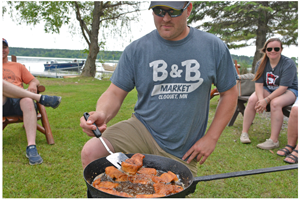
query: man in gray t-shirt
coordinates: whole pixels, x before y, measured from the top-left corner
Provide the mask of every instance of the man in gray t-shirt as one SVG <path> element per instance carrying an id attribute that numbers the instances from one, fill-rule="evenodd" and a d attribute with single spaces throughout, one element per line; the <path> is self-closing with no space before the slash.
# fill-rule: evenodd
<path id="1" fill-rule="evenodd" d="M 123 141 L 123 145 L 133 142 L 137 135 L 132 136 L 132 132 L 126 132 L 120 123 L 117 128 L 113 126 L 106 130 L 106 124 L 116 115 L 127 93 L 136 88 L 138 95 L 138 99 L 134 108 L 134 116 L 145 128 L 147 132 L 137 132 L 141 134 L 150 133 L 155 142 L 166 154 L 170 154 L 188 164 L 193 161 L 203 164 L 207 158 L 213 151 L 222 132 L 234 113 L 238 94 L 236 86 L 236 79 L 237 75 L 227 46 L 214 35 L 187 26 L 187 19 L 192 10 L 192 2 L 160 2 L 156 1 L 151 3 L 150 7 L 153 11 L 154 22 L 156 26 L 156 30 L 133 42 L 125 49 L 111 79 L 111 85 L 103 95 L 99 98 L 95 112 L 91 112 L 90 121 L 86 122 L 81 117 L 81 126 L 88 135 L 93 136 L 91 129 L 96 128 L 91 124 L 95 121 L 100 131 L 107 131 L 102 135 L 113 151 L 119 150 L 123 152 L 137 153 L 142 146 L 138 146 L 127 151 L 125 147 L 117 146 L 120 141 L 115 138 L 119 135 L 129 141 Z M 93 138 L 84 145 L 82 152 L 82 159 L 83 167 L 95 159 L 109 155 L 104 149 L 98 138 Z M 219 104 L 211 125 L 206 132 L 210 100 L 210 91 L 213 83 L 220 93 Z M 141 139 L 140 145 L 153 146 L 148 143 L 150 139 Z M 116 133 L 116 129 L 120 129 L 119 134 Z"/>

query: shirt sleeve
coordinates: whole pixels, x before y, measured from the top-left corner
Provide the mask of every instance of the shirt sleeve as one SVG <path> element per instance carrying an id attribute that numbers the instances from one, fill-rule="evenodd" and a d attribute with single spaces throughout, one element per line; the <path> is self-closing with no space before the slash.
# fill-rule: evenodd
<path id="1" fill-rule="evenodd" d="M 35 77 L 30 73 L 24 65 L 20 64 L 21 65 L 20 67 L 22 80 L 25 84 L 29 84 Z"/>
<path id="2" fill-rule="evenodd" d="M 290 87 L 292 84 L 294 80 L 294 77 L 297 73 L 296 67 L 294 61 L 290 59 L 287 59 L 283 65 L 284 65 L 280 79 L 279 86 L 285 86 Z"/>
<path id="3" fill-rule="evenodd" d="M 230 54 L 228 49 L 226 48 L 221 60 L 220 60 L 218 69 L 217 70 L 217 78 L 218 80 L 216 86 L 219 92 L 224 92 L 230 89 L 235 85 L 236 85 L 236 80 L 239 78 Z"/>

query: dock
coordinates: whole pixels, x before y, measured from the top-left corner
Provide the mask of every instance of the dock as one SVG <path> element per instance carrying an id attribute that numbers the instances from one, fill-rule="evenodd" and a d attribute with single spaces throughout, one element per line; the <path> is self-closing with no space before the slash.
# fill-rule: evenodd
<path id="1" fill-rule="evenodd" d="M 58 71 L 60 72 L 53 72 L 46 71 L 42 72 L 31 72 L 32 75 L 36 77 L 40 77 L 57 78 L 72 78 L 80 76 L 81 75 L 77 72 L 69 73 L 71 72 L 64 72 Z M 112 71 L 103 71 L 97 70 L 96 73 L 107 74 L 111 74 L 114 72 Z"/>
<path id="2" fill-rule="evenodd" d="M 53 72 L 31 72 L 32 75 L 36 77 L 41 77 L 56 78 L 63 78 L 65 76 L 69 76 L 73 75 L 74 77 L 74 74 L 59 73 Z"/>

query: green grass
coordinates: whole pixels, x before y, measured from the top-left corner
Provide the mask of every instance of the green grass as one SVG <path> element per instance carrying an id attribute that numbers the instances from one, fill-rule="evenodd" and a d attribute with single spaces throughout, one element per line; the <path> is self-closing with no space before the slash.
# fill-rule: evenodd
<path id="1" fill-rule="evenodd" d="M 21 124 L 12 124 L 7 126 L 3 132 L 3 198 L 86 198 L 86 190 L 80 156 L 81 150 L 86 141 L 90 139 L 81 129 L 79 125 L 79 119 L 84 112 L 94 111 L 97 100 L 109 85 L 110 81 L 100 81 L 94 78 L 81 78 L 59 79 L 39 78 L 40 82 L 47 87 L 45 94 L 54 95 L 59 95 L 63 97 L 61 104 L 57 109 L 46 108 L 55 141 L 55 145 L 48 145 L 44 135 L 38 132 L 36 140 L 38 150 L 44 161 L 42 165 L 30 166 L 25 155 L 25 151 L 27 144 L 25 132 Z M 199 165 L 198 176 L 209 175 L 285 165 L 283 158 L 276 155 L 277 150 L 269 151 L 256 148 L 257 144 L 264 141 L 270 134 L 270 118 L 257 117 L 249 132 L 252 143 L 248 145 L 240 144 L 239 138 L 242 127 L 242 118 L 240 114 L 234 125 L 225 129 L 219 140 L 215 150 L 203 165 Z M 298 198 L 298 170 L 290 170 L 281 172 L 271 173 L 242 177 L 225 179 L 198 183 L 196 191 L 187 197 L 194 198 L 211 198 L 215 197 L 224 198 Z M 127 97 L 118 114 L 108 125 L 109 126 L 119 121 L 129 118 L 132 114 L 136 99 L 136 91 L 131 91 Z M 209 117 L 209 125 L 212 121 L 219 97 L 215 97 L 211 101 Z M 286 145 L 286 121 L 279 139 L 280 143 L 280 148 Z"/>

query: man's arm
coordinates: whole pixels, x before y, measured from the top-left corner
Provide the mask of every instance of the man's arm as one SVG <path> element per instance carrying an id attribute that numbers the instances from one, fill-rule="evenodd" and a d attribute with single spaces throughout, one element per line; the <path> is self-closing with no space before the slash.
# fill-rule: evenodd
<path id="1" fill-rule="evenodd" d="M 96 112 L 103 113 L 101 114 L 105 115 L 105 123 L 108 123 L 111 119 L 115 117 L 115 116 L 118 112 L 124 100 L 128 93 L 122 89 L 111 83 L 111 85 L 109 87 L 102 95 L 98 100 L 96 108 Z"/>
<path id="2" fill-rule="evenodd" d="M 35 79 L 32 79 L 29 83 L 28 89 L 27 90 L 34 93 L 37 93 L 37 86 L 41 84 L 40 83 L 38 79 L 34 78 Z"/>
<path id="3" fill-rule="evenodd" d="M 230 89 L 224 92 L 220 93 L 220 97 L 218 105 L 215 114 L 214 118 L 206 134 L 194 144 L 182 158 L 184 160 L 188 158 L 187 162 L 189 162 L 196 158 L 199 163 L 199 160 L 202 165 L 208 157 L 214 150 L 218 140 L 221 134 L 230 120 L 233 115 L 236 108 L 237 103 L 238 93 L 237 86 L 235 85 Z"/>
<path id="4" fill-rule="evenodd" d="M 95 130 L 97 128 L 92 124 L 95 122 L 101 132 L 105 131 L 106 127 L 106 125 L 118 112 L 124 100 L 128 93 L 115 85 L 112 82 L 108 89 L 104 92 L 98 100 L 96 108 L 96 111 L 90 112 L 90 116 L 87 122 L 82 116 L 80 120 L 81 121 L 80 125 L 85 133 L 90 136 L 94 136 L 94 135 L 91 130 Z"/>

